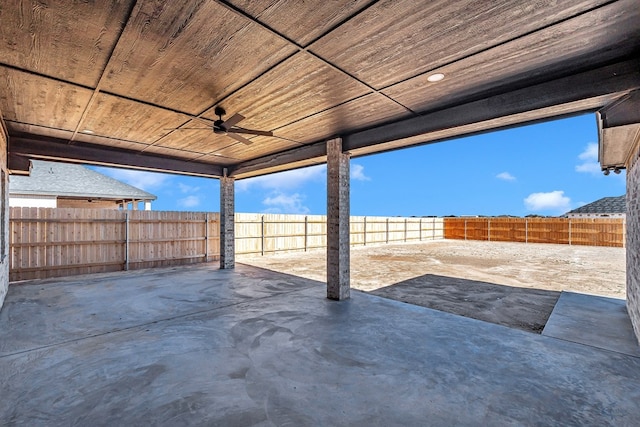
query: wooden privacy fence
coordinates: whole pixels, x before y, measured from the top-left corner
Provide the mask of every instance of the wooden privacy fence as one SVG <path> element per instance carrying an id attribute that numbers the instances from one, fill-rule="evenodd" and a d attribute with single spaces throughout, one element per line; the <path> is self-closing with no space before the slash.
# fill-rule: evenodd
<path id="1" fill-rule="evenodd" d="M 591 218 L 477 218 L 444 218 L 444 239 L 502 241 L 532 243 L 547 243 L 579 245 L 625 247 L 625 219 Z"/>
<path id="2" fill-rule="evenodd" d="M 219 213 L 101 210 L 81 209 L 11 208 L 10 213 L 10 281 L 185 264 L 219 259 Z M 625 225 L 623 219 L 501 218 L 418 218 L 351 216 L 350 221 L 350 241 L 352 246 L 446 239 L 458 239 L 605 246 L 624 247 Z M 289 251 L 303 251 L 326 248 L 326 217 L 318 215 L 239 214 L 235 215 L 236 255 L 266 254 Z"/>
<path id="3" fill-rule="evenodd" d="M 10 281 L 185 264 L 220 259 L 219 213 L 187 212 L 132 211 L 80 209 L 22 208 L 17 207 L 10 210 Z M 304 251 L 326 247 L 326 216 L 318 216 L 235 213 L 236 254 L 262 254 L 286 251 Z M 444 233 L 442 218 L 355 217 L 351 218 L 351 245 L 361 245 L 441 239 Z"/>
<path id="4" fill-rule="evenodd" d="M 76 209 L 21 208 L 15 207 L 10 210 L 10 281 L 164 266 L 177 265 L 219 259 L 219 213 L 210 213 Z"/>
<path id="5" fill-rule="evenodd" d="M 243 213 L 235 215 L 236 245 L 236 255 L 262 254 L 290 251 L 304 251 L 326 247 L 326 216 L 318 215 L 248 214 Z M 442 239 L 444 234 L 442 218 L 415 218 L 350 216 L 350 242 L 352 246 Z"/>

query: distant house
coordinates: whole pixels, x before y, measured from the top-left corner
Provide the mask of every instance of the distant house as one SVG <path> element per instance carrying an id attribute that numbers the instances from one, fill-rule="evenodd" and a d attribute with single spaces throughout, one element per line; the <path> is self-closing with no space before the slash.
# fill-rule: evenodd
<path id="1" fill-rule="evenodd" d="M 128 209 L 130 203 L 133 209 L 137 209 L 139 202 L 144 202 L 144 210 L 151 210 L 151 201 L 158 199 L 155 195 L 119 181 L 81 165 L 55 162 L 32 160 L 32 168 L 29 176 L 11 176 L 9 186 L 9 207 L 89 208 L 106 209 Z"/>
<path id="2" fill-rule="evenodd" d="M 626 199 L 624 195 L 617 197 L 606 197 L 575 209 L 566 213 L 565 216 L 569 218 L 598 218 L 602 217 L 617 218 L 626 218 Z"/>

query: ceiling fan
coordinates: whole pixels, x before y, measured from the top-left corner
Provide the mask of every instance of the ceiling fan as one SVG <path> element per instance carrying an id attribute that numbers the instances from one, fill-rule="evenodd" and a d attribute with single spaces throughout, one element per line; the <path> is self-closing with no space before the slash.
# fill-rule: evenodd
<path id="1" fill-rule="evenodd" d="M 240 121 L 242 121 L 245 117 L 240 114 L 236 113 L 226 120 L 221 117 L 227 113 L 222 107 L 216 107 L 214 112 L 219 118 L 214 121 L 212 128 L 214 133 L 228 136 L 247 145 L 252 144 L 252 141 L 238 134 L 243 134 L 265 136 L 273 136 L 273 132 L 257 130 L 247 129 L 236 126 Z M 201 130 L 210 128 L 188 128 L 184 127 L 175 129 L 173 130 L 201 129 Z M 203 120 L 202 118 L 196 117 L 196 119 Z"/>

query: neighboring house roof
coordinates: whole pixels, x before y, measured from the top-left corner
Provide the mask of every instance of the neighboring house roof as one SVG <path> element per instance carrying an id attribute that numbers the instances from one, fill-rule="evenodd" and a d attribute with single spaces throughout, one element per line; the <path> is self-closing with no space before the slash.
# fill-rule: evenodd
<path id="1" fill-rule="evenodd" d="M 621 214 L 626 213 L 626 197 L 624 195 L 616 197 L 606 197 L 593 202 L 568 212 L 567 214 Z"/>
<path id="2" fill-rule="evenodd" d="M 17 175 L 11 176 L 9 186 L 9 194 L 34 195 L 47 195 L 67 197 L 136 200 L 156 200 L 157 196 L 117 180 L 78 164 L 63 163 L 32 160 L 32 168 L 29 176 L 21 176 Z"/>

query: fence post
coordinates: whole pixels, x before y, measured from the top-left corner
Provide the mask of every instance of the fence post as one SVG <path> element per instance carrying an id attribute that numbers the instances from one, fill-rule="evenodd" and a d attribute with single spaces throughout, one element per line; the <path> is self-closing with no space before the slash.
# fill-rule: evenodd
<path id="1" fill-rule="evenodd" d="M 419 241 L 422 241 L 422 218 L 420 218 L 419 221 Z"/>
<path id="2" fill-rule="evenodd" d="M 304 231 L 304 250 L 306 253 L 308 246 L 308 216 L 305 216 Z"/>
<path id="3" fill-rule="evenodd" d="M 125 271 L 129 271 L 129 243 L 130 239 L 129 232 L 129 217 L 128 210 L 125 210 L 125 265 L 124 267 Z"/>
<path id="4" fill-rule="evenodd" d="M 528 243 L 528 218 L 525 218 L 525 243 Z"/>
<path id="5" fill-rule="evenodd" d="M 490 223 L 490 219 L 488 219 L 488 241 L 491 241 L 490 236 L 490 230 L 491 232 Z"/>
<path id="6" fill-rule="evenodd" d="M 467 238 L 467 221 L 465 218 L 464 223 L 464 239 L 466 242 Z"/>
<path id="7" fill-rule="evenodd" d="M 364 246 L 366 246 L 367 242 L 367 219 L 365 215 L 364 220 Z"/>
<path id="8" fill-rule="evenodd" d="M 209 262 L 209 250 L 208 252 L 209 246 L 209 212 L 205 213 L 205 248 L 204 252 L 205 258 L 205 262 Z"/>
<path id="9" fill-rule="evenodd" d="M 262 215 L 261 218 L 261 255 L 264 256 L 264 249 L 265 231 L 265 226 L 264 215 Z"/>
<path id="10" fill-rule="evenodd" d="M 407 225 L 407 218 L 405 218 L 404 221 L 404 241 L 406 244 L 407 240 L 407 236 L 408 232 Z"/>
<path id="11" fill-rule="evenodd" d="M 389 242 L 389 218 L 386 218 L 386 244 L 390 243 Z"/>
<path id="12" fill-rule="evenodd" d="M 571 228 L 572 222 L 571 224 L 571 220 L 569 217 L 568 224 L 568 229 L 569 241 L 569 245 L 572 245 L 572 232 Z"/>

